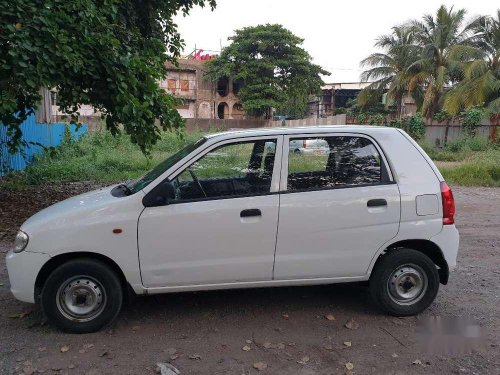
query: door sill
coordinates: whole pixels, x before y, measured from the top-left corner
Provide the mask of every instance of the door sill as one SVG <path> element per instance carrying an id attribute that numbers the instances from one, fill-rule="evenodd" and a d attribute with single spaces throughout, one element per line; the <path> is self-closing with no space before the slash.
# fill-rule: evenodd
<path id="1" fill-rule="evenodd" d="M 297 286 L 316 285 L 340 283 L 366 281 L 369 279 L 369 275 L 364 275 L 362 276 L 331 278 L 315 278 L 303 279 L 281 280 L 258 281 L 248 282 L 235 282 L 229 283 L 207 284 L 188 285 L 160 287 L 142 287 L 142 294 L 154 294 L 197 291 L 248 288 L 278 287 L 283 286 Z"/>

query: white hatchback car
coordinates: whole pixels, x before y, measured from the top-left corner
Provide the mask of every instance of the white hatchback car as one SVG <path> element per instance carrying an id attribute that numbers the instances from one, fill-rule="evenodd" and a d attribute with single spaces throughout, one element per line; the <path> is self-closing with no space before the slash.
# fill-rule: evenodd
<path id="1" fill-rule="evenodd" d="M 139 180 L 83 194 L 56 204 L 37 213 L 23 224 L 16 238 L 15 248 L 6 255 L 12 293 L 20 300 L 33 303 L 39 301 L 49 321 L 66 332 L 94 332 L 116 318 L 129 291 L 139 295 L 199 290 L 320 284 L 361 281 L 368 281 L 375 300 L 386 313 L 403 316 L 419 313 L 430 305 L 438 292 L 439 283 L 447 284 L 449 272 L 456 264 L 459 236 L 454 224 L 454 200 L 450 189 L 429 157 L 407 134 L 398 129 L 368 126 L 332 126 L 327 127 L 281 128 L 235 131 L 209 135 L 187 146 L 161 163 Z M 329 145 L 326 153 L 289 153 L 290 144 L 302 143 L 312 140 Z"/>

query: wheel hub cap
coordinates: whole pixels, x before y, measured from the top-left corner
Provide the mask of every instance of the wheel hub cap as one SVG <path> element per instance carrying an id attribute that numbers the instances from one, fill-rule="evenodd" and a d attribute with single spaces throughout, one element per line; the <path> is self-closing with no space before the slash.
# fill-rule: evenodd
<path id="1" fill-rule="evenodd" d="M 103 288 L 100 283 L 92 278 L 85 276 L 78 276 L 65 281 L 58 290 L 56 300 L 59 311 L 67 318 L 73 320 L 82 322 L 91 320 L 98 316 L 104 309 L 106 298 Z"/>
<path id="2" fill-rule="evenodd" d="M 427 278 L 425 273 L 418 265 L 405 265 L 397 268 L 391 275 L 388 282 L 388 290 L 390 298 L 396 303 L 406 305 L 415 303 L 423 297 L 427 289 Z"/>

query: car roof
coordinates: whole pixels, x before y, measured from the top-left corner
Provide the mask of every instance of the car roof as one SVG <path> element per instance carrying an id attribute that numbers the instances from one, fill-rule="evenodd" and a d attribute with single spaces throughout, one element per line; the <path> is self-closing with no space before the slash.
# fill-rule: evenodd
<path id="1" fill-rule="evenodd" d="M 324 126 L 313 126 L 291 127 L 272 127 L 243 129 L 230 129 L 223 132 L 213 133 L 205 135 L 205 138 L 210 139 L 216 138 L 221 139 L 227 139 L 241 137 L 276 135 L 288 135 L 314 133 L 312 134 L 339 132 L 348 132 L 370 134 L 379 133 L 384 133 L 396 131 L 398 129 L 383 126 L 361 125 L 328 125 Z"/>

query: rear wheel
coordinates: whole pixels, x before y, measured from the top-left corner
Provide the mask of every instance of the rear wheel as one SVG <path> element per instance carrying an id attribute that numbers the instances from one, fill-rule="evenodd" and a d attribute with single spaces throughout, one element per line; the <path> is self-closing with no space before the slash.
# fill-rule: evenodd
<path id="1" fill-rule="evenodd" d="M 82 333 L 95 332 L 113 321 L 120 311 L 123 301 L 123 294 L 122 285 L 114 270 L 104 263 L 93 259 L 80 258 L 66 262 L 54 270 L 47 279 L 41 292 L 41 303 L 43 311 L 49 322 L 63 331 L 75 333 Z"/>
<path id="2" fill-rule="evenodd" d="M 395 250 L 385 254 L 377 264 L 370 279 L 370 288 L 372 296 L 377 304 L 386 312 L 392 315 L 401 316 L 415 315 L 426 309 L 434 300 L 437 294 L 439 287 L 439 277 L 437 269 L 432 260 L 424 254 L 418 251 L 411 249 L 404 248 Z"/>

